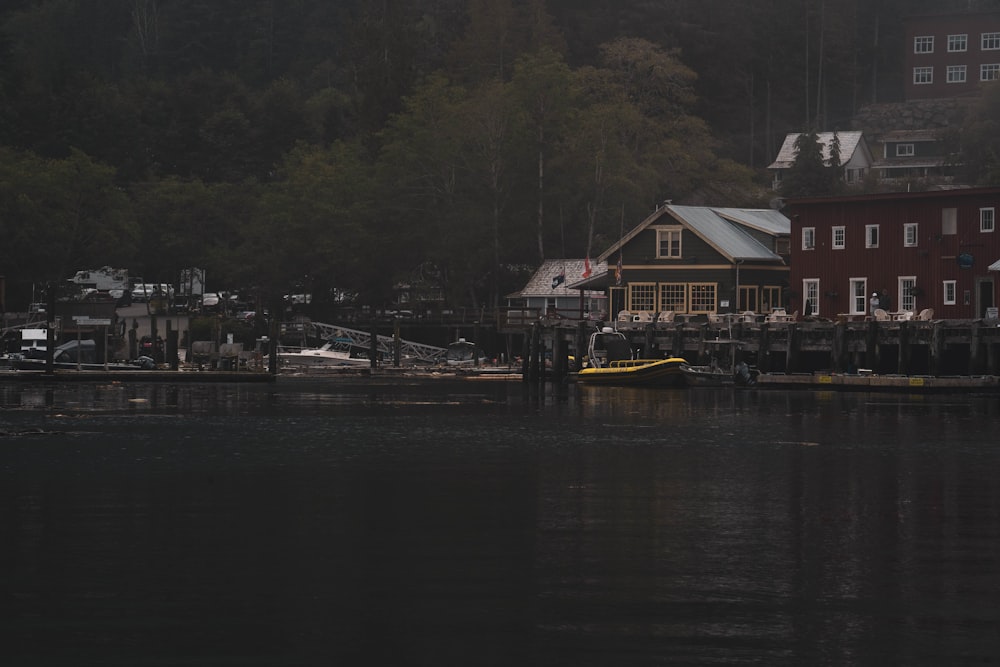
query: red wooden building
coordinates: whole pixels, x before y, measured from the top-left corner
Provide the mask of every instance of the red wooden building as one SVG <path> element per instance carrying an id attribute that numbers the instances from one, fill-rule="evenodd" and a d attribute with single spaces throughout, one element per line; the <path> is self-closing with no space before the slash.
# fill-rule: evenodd
<path id="1" fill-rule="evenodd" d="M 789 199 L 785 212 L 791 220 L 790 302 L 804 313 L 807 300 L 812 315 L 832 319 L 870 314 L 870 298 L 876 292 L 883 310 L 918 312 L 932 308 L 934 319 L 972 319 L 987 316 L 987 309 L 996 306 L 995 272 L 989 268 L 1000 259 L 1000 232 L 997 228 L 997 212 L 1000 208 L 1000 187 L 904 193 L 887 193 L 839 197 Z"/>

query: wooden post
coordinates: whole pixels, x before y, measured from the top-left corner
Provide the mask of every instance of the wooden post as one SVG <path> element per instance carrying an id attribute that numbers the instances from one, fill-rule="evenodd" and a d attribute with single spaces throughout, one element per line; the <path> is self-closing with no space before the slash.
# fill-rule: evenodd
<path id="1" fill-rule="evenodd" d="M 874 372 L 878 372 L 879 358 L 878 340 L 879 334 L 879 323 L 875 320 L 869 321 L 866 333 L 865 356 L 865 365 Z"/>
<path id="2" fill-rule="evenodd" d="M 576 334 L 576 370 L 579 371 L 583 366 L 583 359 L 586 355 L 589 341 L 586 322 L 582 321 L 578 323 Z"/>
<path id="3" fill-rule="evenodd" d="M 762 372 L 768 372 L 771 370 L 770 347 L 770 327 L 767 322 L 763 322 L 760 327 L 758 346 L 758 369 Z"/>
<path id="4" fill-rule="evenodd" d="M 834 334 L 831 351 L 831 366 L 834 371 L 842 373 L 845 369 L 846 351 L 846 323 L 843 321 L 838 321 L 834 327 Z"/>
<path id="5" fill-rule="evenodd" d="M 562 331 L 556 327 L 553 333 L 553 350 L 552 369 L 553 381 L 560 381 L 566 376 L 567 359 L 566 346 Z"/>
<path id="6" fill-rule="evenodd" d="M 526 382 L 530 380 L 531 341 L 533 336 L 533 329 L 524 334 L 522 340 L 521 367 L 522 377 L 522 381 Z"/>
<path id="7" fill-rule="evenodd" d="M 943 368 L 944 340 L 944 333 L 943 322 L 937 320 L 933 325 L 931 337 L 930 354 L 930 369 L 931 375 L 938 376 L 942 374 Z"/>
<path id="8" fill-rule="evenodd" d="M 400 366 L 401 348 L 400 321 L 398 316 L 394 319 L 393 332 L 393 366 L 398 368 Z M 474 358 L 478 358 L 474 354 Z"/>
<path id="9" fill-rule="evenodd" d="M 983 331 L 980 320 L 971 322 L 970 337 L 969 359 L 967 373 L 973 375 L 981 373 L 983 366 L 982 356 L 983 346 Z"/>
<path id="10" fill-rule="evenodd" d="M 800 345 L 801 337 L 798 323 L 790 323 L 786 325 L 787 331 L 786 364 L 786 372 L 789 373 L 795 372 L 798 368 L 800 359 Z"/>
<path id="11" fill-rule="evenodd" d="M 678 357 L 682 357 L 685 351 L 684 346 L 684 328 L 682 323 L 676 321 L 671 325 L 673 326 L 672 351 L 673 356 Z"/>
<path id="12" fill-rule="evenodd" d="M 911 352 L 910 347 L 910 332 L 909 323 L 905 320 L 899 322 L 898 343 L 897 368 L 897 372 L 903 375 L 908 375 L 910 366 L 909 361 Z"/>
<path id="13" fill-rule="evenodd" d="M 373 370 L 377 368 L 378 362 L 378 351 L 377 328 L 374 318 L 370 323 L 370 333 L 369 350 L 370 368 Z"/>
<path id="14" fill-rule="evenodd" d="M 644 357 L 647 359 L 657 358 L 658 354 L 658 350 L 655 349 L 655 326 L 653 323 L 649 323 L 645 326 L 644 335 Z"/>

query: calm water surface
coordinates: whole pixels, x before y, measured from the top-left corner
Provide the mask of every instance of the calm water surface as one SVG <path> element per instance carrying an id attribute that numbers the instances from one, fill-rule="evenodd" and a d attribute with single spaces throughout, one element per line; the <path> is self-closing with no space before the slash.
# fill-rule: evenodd
<path id="1" fill-rule="evenodd" d="M 998 397 L 592 388 L 530 388 L 503 382 L 316 380 L 282 378 L 276 385 L 0 384 L 0 665 L 580 665 L 743 664 L 793 665 L 982 664 L 1000 661 L 1000 458 Z"/>

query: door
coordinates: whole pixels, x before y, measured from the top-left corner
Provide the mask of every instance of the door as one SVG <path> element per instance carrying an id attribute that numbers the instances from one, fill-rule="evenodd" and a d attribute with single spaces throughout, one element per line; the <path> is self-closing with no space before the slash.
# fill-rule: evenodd
<path id="1" fill-rule="evenodd" d="M 977 283 L 977 317 L 982 318 L 986 316 L 986 309 L 995 306 L 994 285 L 992 278 L 980 278 Z"/>

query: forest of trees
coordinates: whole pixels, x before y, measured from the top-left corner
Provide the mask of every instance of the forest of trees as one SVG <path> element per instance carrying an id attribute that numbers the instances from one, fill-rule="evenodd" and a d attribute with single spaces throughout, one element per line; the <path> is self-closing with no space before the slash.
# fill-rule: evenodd
<path id="1" fill-rule="evenodd" d="M 664 200 L 717 205 L 767 205 L 765 168 L 788 131 L 847 129 L 860 106 L 902 97 L 903 16 L 919 11 L 1000 10 L 1000 0 L 669 0 L 338 0 L 7 0 L 0 11 L 0 273 L 6 277 L 8 310 L 23 308 L 33 283 L 63 280 L 82 267 L 122 266 L 152 282 L 175 282 L 182 267 L 203 267 L 215 288 L 255 287 L 266 295 L 307 288 L 319 302 L 335 287 L 369 306 L 388 305 L 396 283 L 421 278 L 440 287 L 450 305 L 495 306 L 544 258 L 596 255 Z M 987 113 L 978 131 L 991 132 Z"/>

